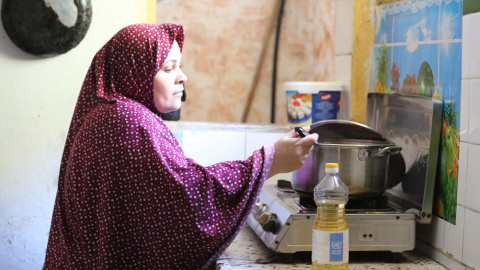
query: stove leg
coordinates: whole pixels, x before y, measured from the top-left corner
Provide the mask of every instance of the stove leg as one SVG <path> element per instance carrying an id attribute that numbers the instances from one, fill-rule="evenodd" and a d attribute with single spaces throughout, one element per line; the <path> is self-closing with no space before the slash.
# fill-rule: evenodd
<path id="1" fill-rule="evenodd" d="M 392 263 L 398 263 L 402 260 L 402 256 L 403 257 L 401 252 L 391 252 L 390 261 Z"/>
<path id="2" fill-rule="evenodd" d="M 284 263 L 286 264 L 290 264 L 294 261 L 293 260 L 294 253 L 284 253 L 286 254 L 282 254 L 283 260 Z"/>

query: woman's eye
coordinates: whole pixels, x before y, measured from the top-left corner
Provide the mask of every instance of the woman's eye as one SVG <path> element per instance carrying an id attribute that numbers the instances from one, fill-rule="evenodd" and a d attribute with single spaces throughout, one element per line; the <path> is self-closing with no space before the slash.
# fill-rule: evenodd
<path id="1" fill-rule="evenodd" d="M 164 72 L 169 73 L 176 69 L 182 68 L 184 66 L 178 65 L 174 65 L 172 66 L 168 66 L 164 68 Z"/>

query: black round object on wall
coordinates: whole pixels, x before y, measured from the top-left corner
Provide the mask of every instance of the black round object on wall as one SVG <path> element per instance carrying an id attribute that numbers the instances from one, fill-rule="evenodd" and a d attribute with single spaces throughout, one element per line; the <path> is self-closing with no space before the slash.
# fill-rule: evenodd
<path id="1" fill-rule="evenodd" d="M 1 18 L 3 25 L 7 34 L 14 44 L 27 53 L 43 57 L 59 55 L 65 53 L 78 45 L 86 34 L 91 22 L 92 14 L 91 0 L 2 0 Z"/>

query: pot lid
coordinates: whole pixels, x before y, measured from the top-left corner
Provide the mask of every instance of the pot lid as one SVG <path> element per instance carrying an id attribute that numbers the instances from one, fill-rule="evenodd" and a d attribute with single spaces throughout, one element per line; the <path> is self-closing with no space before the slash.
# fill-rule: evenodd
<path id="1" fill-rule="evenodd" d="M 333 146 L 338 147 L 336 146 L 349 147 L 378 147 L 393 146 L 396 144 L 387 140 L 369 140 L 365 139 L 363 140 L 357 139 L 341 138 L 339 139 L 318 139 L 317 141 L 319 146 Z"/>
<path id="2" fill-rule="evenodd" d="M 391 142 L 381 134 L 372 128 L 363 124 L 352 121 L 344 120 L 323 120 L 315 123 L 311 125 L 309 133 L 317 133 L 319 136 L 319 142 L 325 140 L 343 140 L 347 139 L 349 140 L 364 141 Z"/>

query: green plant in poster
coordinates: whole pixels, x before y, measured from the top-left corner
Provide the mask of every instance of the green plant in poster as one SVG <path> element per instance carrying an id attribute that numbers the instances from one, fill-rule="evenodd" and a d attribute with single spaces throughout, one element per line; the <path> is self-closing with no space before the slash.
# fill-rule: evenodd
<path id="1" fill-rule="evenodd" d="M 443 83 L 439 84 L 441 85 L 436 85 L 434 81 L 435 89 L 436 89 L 432 96 L 433 99 L 443 100 L 443 99 L 440 93 L 440 88 L 445 84 Z"/>
<path id="2" fill-rule="evenodd" d="M 374 88 L 374 92 L 385 93 L 387 89 L 388 75 L 388 66 L 390 54 L 388 53 L 389 49 L 387 45 L 382 45 L 379 49 L 380 56 L 376 57 L 376 62 L 378 69 Z"/>
<path id="3" fill-rule="evenodd" d="M 424 61 L 421 66 L 418 73 L 418 78 L 417 82 L 418 92 L 419 95 L 428 97 L 432 97 L 434 88 L 434 82 L 433 73 L 431 68 L 428 62 Z"/>
<path id="4" fill-rule="evenodd" d="M 445 219 L 451 222 L 455 223 L 456 215 L 456 208 L 458 177 L 458 169 L 459 137 L 457 126 L 457 119 L 458 113 L 455 109 L 456 103 L 451 100 L 445 101 L 443 129 L 441 140 L 440 160 L 438 170 L 440 175 L 439 190 L 437 194 L 437 212 Z"/>

